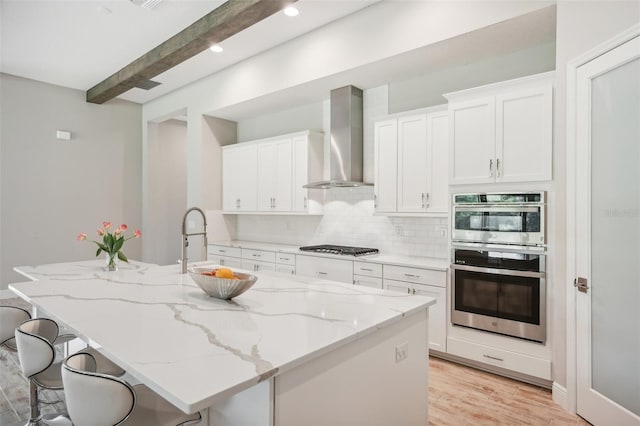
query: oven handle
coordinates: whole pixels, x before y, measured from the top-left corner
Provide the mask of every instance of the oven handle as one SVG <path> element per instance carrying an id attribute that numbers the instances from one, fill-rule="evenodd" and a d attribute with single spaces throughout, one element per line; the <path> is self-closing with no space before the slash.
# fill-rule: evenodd
<path id="1" fill-rule="evenodd" d="M 530 213 L 535 213 L 539 212 L 542 206 L 541 205 L 535 206 L 520 205 L 498 206 L 489 206 L 485 205 L 481 206 L 474 206 L 458 205 L 453 207 L 455 211 L 478 212 L 487 212 L 491 213 L 494 212 L 519 213 L 523 212 Z"/>
<path id="2" fill-rule="evenodd" d="M 501 275 L 513 276 L 533 278 L 545 278 L 545 272 L 524 271 L 506 270 L 505 269 L 487 268 L 455 264 L 451 264 L 451 268 L 457 270 L 485 273 Z"/>

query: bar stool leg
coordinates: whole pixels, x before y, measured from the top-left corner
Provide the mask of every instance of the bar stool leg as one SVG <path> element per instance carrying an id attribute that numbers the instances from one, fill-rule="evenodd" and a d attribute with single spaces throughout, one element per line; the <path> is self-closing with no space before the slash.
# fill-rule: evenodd
<path id="1" fill-rule="evenodd" d="M 72 426 L 72 422 L 69 418 L 62 415 L 46 416 L 42 415 L 38 402 L 38 387 L 33 380 L 29 380 L 30 406 L 30 419 L 25 422 L 22 426 Z"/>

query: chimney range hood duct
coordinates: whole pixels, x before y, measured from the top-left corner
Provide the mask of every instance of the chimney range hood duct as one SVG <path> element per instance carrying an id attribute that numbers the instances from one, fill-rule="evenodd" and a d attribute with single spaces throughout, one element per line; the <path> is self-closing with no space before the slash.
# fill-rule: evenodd
<path id="1" fill-rule="evenodd" d="M 363 94 L 362 90 L 353 86 L 347 86 L 340 88 L 330 91 L 330 180 L 311 183 L 303 186 L 304 188 L 317 189 L 325 189 L 339 187 L 354 187 L 372 185 L 363 181 Z"/>

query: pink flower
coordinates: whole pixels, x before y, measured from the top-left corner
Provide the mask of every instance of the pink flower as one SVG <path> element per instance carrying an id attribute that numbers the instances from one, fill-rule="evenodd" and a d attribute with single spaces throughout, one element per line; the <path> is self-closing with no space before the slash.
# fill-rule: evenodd
<path id="1" fill-rule="evenodd" d="M 103 221 L 103 227 L 104 229 L 108 229 L 112 226 L 111 222 L 107 221 Z"/>
<path id="2" fill-rule="evenodd" d="M 143 235 L 142 234 L 141 230 L 138 229 L 134 231 L 134 234 L 135 238 L 139 238 Z"/>
<path id="3" fill-rule="evenodd" d="M 118 236 L 122 233 L 122 230 L 119 226 L 114 232 L 115 235 Z"/>
<path id="4" fill-rule="evenodd" d="M 99 228 L 96 232 L 98 236 L 103 236 L 105 233 L 103 229 L 101 228 Z"/>
<path id="5" fill-rule="evenodd" d="M 87 239 L 87 234 L 85 233 L 80 233 L 79 235 L 78 233 L 77 239 L 78 241 L 82 241 Z"/>
<path id="6" fill-rule="evenodd" d="M 120 228 L 122 231 L 126 231 L 128 228 L 129 227 L 125 224 L 122 224 L 121 223 Z"/>

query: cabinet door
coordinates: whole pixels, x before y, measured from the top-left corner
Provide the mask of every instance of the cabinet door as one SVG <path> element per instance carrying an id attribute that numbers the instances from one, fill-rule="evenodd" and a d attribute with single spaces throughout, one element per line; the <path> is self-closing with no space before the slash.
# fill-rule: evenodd
<path id="1" fill-rule="evenodd" d="M 397 212 L 424 212 L 427 204 L 427 175 L 429 170 L 427 148 L 427 122 L 426 113 L 417 115 L 399 118 L 397 122 L 398 132 L 398 153 Z M 383 158 L 383 164 L 387 161 Z"/>
<path id="2" fill-rule="evenodd" d="M 427 175 L 427 184 L 426 211 L 436 213 L 446 213 L 449 209 L 449 163 L 448 158 L 449 142 L 448 111 L 444 111 L 436 113 L 427 114 L 427 149 L 429 154 L 427 163 L 429 167 Z"/>
<path id="3" fill-rule="evenodd" d="M 353 281 L 353 261 L 330 258 L 324 258 L 301 255 L 296 256 L 296 271 L 297 275 L 337 281 L 351 284 Z"/>
<path id="4" fill-rule="evenodd" d="M 292 155 L 292 143 L 291 139 L 285 139 L 274 143 L 275 149 L 275 162 L 273 205 L 273 210 L 278 211 L 290 211 L 292 207 L 292 176 L 293 172 Z"/>
<path id="5" fill-rule="evenodd" d="M 308 183 L 308 172 L 309 144 L 308 139 L 305 135 L 301 137 L 297 137 L 292 140 L 293 158 L 293 169 L 292 173 L 293 177 L 292 200 L 292 210 L 303 212 L 308 210 L 308 190 L 302 186 Z"/>
<path id="6" fill-rule="evenodd" d="M 243 259 L 242 262 L 242 268 L 247 270 L 256 272 L 263 271 L 275 271 L 275 264 L 271 263 L 256 261 L 247 260 Z"/>
<path id="7" fill-rule="evenodd" d="M 215 255 L 216 254 L 208 254 L 208 261 L 218 264 L 218 265 L 230 268 L 243 268 L 241 259 L 232 257 Z"/>
<path id="8" fill-rule="evenodd" d="M 412 288 L 411 284 L 398 281 L 386 280 L 386 278 L 383 282 L 383 288 L 387 290 L 404 293 L 409 294 L 411 293 Z"/>
<path id="9" fill-rule="evenodd" d="M 292 156 L 291 139 L 283 139 L 283 140 L 258 144 L 257 198 L 259 211 L 289 211 L 291 208 L 292 190 Z"/>
<path id="10" fill-rule="evenodd" d="M 257 206 L 257 193 L 256 189 L 257 177 L 257 147 L 254 143 L 243 147 L 240 143 L 238 146 L 229 147 L 223 151 L 223 210 L 231 212 L 234 211 L 255 211 Z"/>
<path id="11" fill-rule="evenodd" d="M 436 304 L 429 307 L 429 346 L 430 350 L 434 350 L 442 352 L 446 352 L 446 333 L 447 323 L 446 319 L 447 315 L 446 288 L 441 287 L 418 285 L 414 285 L 415 294 L 436 298 Z"/>
<path id="12" fill-rule="evenodd" d="M 551 179 L 552 149 L 552 85 L 496 96 L 496 181 L 503 182 L 539 181 Z"/>
<path id="13" fill-rule="evenodd" d="M 290 275 L 295 275 L 295 266 L 289 265 L 276 264 L 276 272 L 285 274 Z"/>
<path id="14" fill-rule="evenodd" d="M 353 275 L 353 282 L 355 285 L 359 285 L 373 288 L 382 289 L 382 279 L 374 277 L 359 275 Z"/>
<path id="15" fill-rule="evenodd" d="M 487 183 L 494 182 L 495 158 L 495 103 L 494 96 L 471 101 L 454 103 L 449 105 L 450 171 L 450 184 Z"/>
<path id="16" fill-rule="evenodd" d="M 395 212 L 397 208 L 397 147 L 398 143 L 397 122 L 396 118 L 375 123 L 374 129 L 375 133 L 375 182 L 374 203 L 376 212 Z"/>

